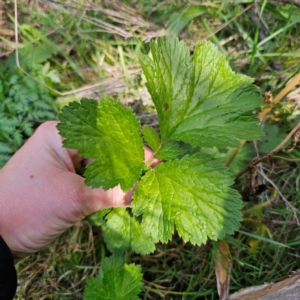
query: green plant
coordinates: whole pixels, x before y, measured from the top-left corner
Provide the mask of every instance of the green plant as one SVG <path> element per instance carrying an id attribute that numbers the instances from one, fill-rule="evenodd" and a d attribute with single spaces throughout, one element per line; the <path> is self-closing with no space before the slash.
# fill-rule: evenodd
<path id="1" fill-rule="evenodd" d="M 36 126 L 45 121 L 56 118 L 57 108 L 54 98 L 45 87 L 43 83 L 51 84 L 60 82 L 58 74 L 55 70 L 50 70 L 50 65 L 46 60 L 52 55 L 45 48 L 37 49 L 30 45 L 20 50 L 20 60 L 23 64 L 24 68 L 32 74 L 39 82 L 36 81 L 20 71 L 15 64 L 15 54 L 11 55 L 8 60 L 3 63 L 0 68 L 0 167 L 2 167 L 10 157 L 23 143 L 32 133 Z M 34 63 L 30 60 L 34 52 Z"/>
<path id="2" fill-rule="evenodd" d="M 159 122 L 159 134 L 152 128 L 145 126 L 140 130 L 140 125 L 132 111 L 110 97 L 103 97 L 99 103 L 93 100 L 82 99 L 80 103 L 74 102 L 63 108 L 58 128 L 64 139 L 64 146 L 78 150 L 80 155 L 94 159 L 85 172 L 85 183 L 94 188 L 102 187 L 108 189 L 120 184 L 123 190 L 129 190 L 139 181 L 135 189 L 131 208 L 118 208 L 97 213 L 98 221 L 103 227 L 104 236 L 109 250 L 120 255 L 129 247 L 140 253 L 148 253 L 153 251 L 157 241 L 167 242 L 171 239 L 175 228 L 184 241 L 194 244 L 204 244 L 209 239 L 216 240 L 225 238 L 240 227 L 242 202 L 239 193 L 230 187 L 233 183 L 233 175 L 207 148 L 238 147 L 241 139 L 252 140 L 260 139 L 263 133 L 253 112 L 261 103 L 261 97 L 251 78 L 233 73 L 226 60 L 210 42 L 204 42 L 197 45 L 192 58 L 186 45 L 174 37 L 164 37 L 150 43 L 151 57 L 145 55 L 140 59 L 147 82 L 147 86 L 157 111 Z M 147 145 L 153 150 L 153 155 L 148 162 L 144 162 L 144 156 L 142 135 Z M 92 284 L 88 281 L 85 299 L 93 299 L 88 296 L 95 287 L 95 279 Z M 155 158 L 161 159 L 161 163 L 154 168 L 151 167 Z M 104 281 L 98 280 L 100 286 Z M 113 274 L 118 278 L 117 271 Z"/>
<path id="3" fill-rule="evenodd" d="M 104 259 L 102 263 L 99 275 L 95 278 L 90 278 L 86 289 L 85 298 L 88 299 L 99 299 L 99 295 L 102 300 L 118 299 L 119 300 L 129 300 L 127 299 L 135 300 L 140 299 L 136 296 L 140 293 L 142 285 L 141 281 L 142 275 L 140 266 L 132 264 L 130 265 L 124 264 L 123 259 L 119 256 L 114 255 Z"/>

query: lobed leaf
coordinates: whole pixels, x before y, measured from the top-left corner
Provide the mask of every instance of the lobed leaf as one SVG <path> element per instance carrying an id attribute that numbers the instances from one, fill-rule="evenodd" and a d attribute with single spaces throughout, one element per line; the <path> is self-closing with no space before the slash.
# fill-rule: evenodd
<path id="1" fill-rule="evenodd" d="M 239 222 L 241 218 L 240 208 L 243 206 L 238 192 L 229 187 L 233 182 L 232 177 L 227 168 L 209 156 L 198 157 L 195 153 L 194 155 L 184 157 L 180 160 L 176 160 L 161 164 L 151 170 L 143 177 L 134 194 L 134 200 L 132 204 L 133 212 L 137 215 L 143 214 L 143 219 L 142 224 L 145 232 L 150 235 L 155 239 L 165 242 L 171 239 L 175 225 L 179 234 L 185 241 L 189 241 L 194 244 L 201 244 L 206 242 L 207 238 L 214 240 L 221 239 L 227 234 L 232 234 L 239 226 Z"/>
<path id="2" fill-rule="evenodd" d="M 142 170 L 145 166 L 143 145 L 139 130 L 140 125 L 131 109 L 124 108 L 122 104 L 108 97 L 103 97 L 99 105 L 95 100 L 82 99 L 80 103 L 74 102 L 63 108 L 59 118 L 61 122 L 57 127 L 61 135 L 66 138 L 63 142 L 64 146 L 73 149 L 78 149 L 78 154 L 96 160 L 89 164 L 85 173 L 86 178 L 85 183 L 95 188 L 102 186 L 105 190 L 120 184 L 124 191 L 129 190 L 140 177 Z"/>
<path id="3" fill-rule="evenodd" d="M 161 137 L 163 142 L 169 139 L 170 135 L 182 120 L 183 112 L 186 106 L 186 102 L 187 98 L 190 73 L 190 55 L 189 50 L 183 42 L 179 42 L 177 38 L 171 37 L 166 38 L 158 38 L 155 43 L 153 40 L 150 44 L 151 52 L 153 59 L 144 55 L 140 62 L 147 81 L 146 85 L 151 95 L 156 108 L 159 120 Z"/>
<path id="4" fill-rule="evenodd" d="M 233 147 L 238 146 L 241 139 L 252 140 L 260 139 L 263 134 L 258 124 L 258 120 L 253 114 L 253 110 L 261 104 L 261 97 L 257 89 L 252 83 L 252 79 L 246 76 L 235 74 L 231 69 L 224 56 L 220 55 L 216 47 L 211 42 L 202 42 L 196 46 L 193 57 L 191 59 L 188 47 L 176 37 L 161 37 L 150 44 L 152 58 L 145 56 L 141 60 L 142 67 L 147 80 L 146 84 L 157 110 L 161 134 L 162 142 L 170 140 L 183 141 L 195 146 L 210 147 Z"/>
<path id="5" fill-rule="evenodd" d="M 186 144 L 181 144 L 175 141 L 168 141 L 168 142 L 161 146 L 161 147 L 156 154 L 156 157 L 162 160 L 167 160 L 165 161 L 177 159 L 182 157 L 186 154 L 189 154 L 190 149 L 188 148 Z"/>
<path id="6" fill-rule="evenodd" d="M 155 129 L 146 125 L 144 125 L 142 129 L 142 134 L 144 138 L 144 139 L 150 148 L 155 152 L 157 152 L 160 146 L 160 139 Z"/>
<path id="7" fill-rule="evenodd" d="M 104 259 L 101 266 L 100 273 L 97 278 L 92 277 L 87 280 L 87 284 L 85 288 L 84 300 L 129 300 L 127 299 L 135 300 L 139 299 L 138 295 L 141 291 L 142 285 L 141 278 L 142 280 L 141 268 L 139 265 L 129 264 L 131 265 L 125 264 L 124 265 L 122 257 L 113 256 Z"/>
<path id="8" fill-rule="evenodd" d="M 135 217 L 131 216 L 126 208 L 115 208 L 107 217 L 107 222 L 103 226 L 104 239 L 105 239 L 108 249 L 112 252 L 125 250 L 131 246 L 132 250 L 138 253 L 146 254 L 155 251 L 155 241 L 150 234 L 146 234 L 143 229 L 143 228 Z"/>

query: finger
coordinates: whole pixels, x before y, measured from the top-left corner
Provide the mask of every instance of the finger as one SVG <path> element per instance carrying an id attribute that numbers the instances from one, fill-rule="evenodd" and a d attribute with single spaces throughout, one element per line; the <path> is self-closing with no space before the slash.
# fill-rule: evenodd
<path id="1" fill-rule="evenodd" d="M 132 201 L 132 197 L 138 183 L 137 181 L 134 186 L 129 190 L 125 192 L 118 186 L 115 187 L 106 191 L 105 192 L 102 188 L 92 189 L 92 193 L 91 197 L 93 205 L 93 212 L 106 208 L 117 207 L 129 207 Z M 148 148 L 149 147 L 144 146 L 145 156 L 145 163 L 149 162 L 153 155 L 153 151 Z M 159 159 L 155 158 L 151 165 L 153 167 L 159 163 L 161 163 Z M 94 160 L 90 159 L 84 159 L 83 162 L 86 166 Z"/>
<path id="2" fill-rule="evenodd" d="M 154 152 L 148 148 L 149 147 L 144 146 L 145 156 L 145 161 L 147 164 L 150 160 L 151 159 L 152 159 Z M 160 159 L 154 158 L 151 164 L 151 167 L 154 167 L 162 161 L 158 160 Z"/>
<path id="3" fill-rule="evenodd" d="M 106 208 L 125 207 L 130 205 L 134 189 L 133 188 L 126 192 L 123 192 L 119 185 L 113 188 L 106 191 L 101 188 L 93 189 L 89 187 L 85 187 L 86 189 L 85 197 L 84 201 L 86 206 L 85 215 L 89 215 L 90 214 Z"/>

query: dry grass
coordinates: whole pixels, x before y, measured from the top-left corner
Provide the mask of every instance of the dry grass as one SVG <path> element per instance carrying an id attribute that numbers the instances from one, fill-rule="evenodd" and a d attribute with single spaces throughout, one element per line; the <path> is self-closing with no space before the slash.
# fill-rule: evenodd
<path id="1" fill-rule="evenodd" d="M 19 285 L 15 299 L 24 299 L 28 300 L 45 299 L 82 299 L 84 286 L 86 280 L 89 276 L 93 276 L 97 274 L 100 260 L 96 258 L 95 248 L 92 227 L 87 224 L 79 223 L 66 232 L 59 238 L 45 249 L 36 254 L 29 257 L 18 263 L 16 267 L 18 272 L 19 281 Z M 96 241 L 98 244 L 102 241 Z"/>

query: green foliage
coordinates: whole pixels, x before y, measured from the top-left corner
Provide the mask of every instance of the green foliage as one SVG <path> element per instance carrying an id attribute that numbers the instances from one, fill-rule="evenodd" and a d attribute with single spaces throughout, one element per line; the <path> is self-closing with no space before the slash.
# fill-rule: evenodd
<path id="1" fill-rule="evenodd" d="M 242 203 L 239 193 L 230 187 L 233 183 L 233 176 L 227 168 L 209 154 L 204 154 L 201 148 L 230 147 L 238 145 L 240 139 L 255 140 L 263 135 L 253 111 L 261 102 L 261 98 L 256 87 L 252 85 L 252 79 L 232 72 L 224 57 L 220 55 L 215 47 L 208 42 L 198 44 L 192 58 L 186 45 L 174 37 L 163 37 L 150 44 L 152 58 L 145 56 L 140 60 L 147 80 L 147 86 L 158 113 L 160 134 L 146 126 L 141 130 L 133 112 L 112 99 L 107 97 L 102 98 L 99 103 L 93 100 L 82 99 L 80 103 L 75 102 L 64 108 L 59 117 L 61 122 L 58 126 L 61 135 L 65 138 L 64 143 L 66 147 L 78 149 L 80 154 L 96 160 L 88 166 L 85 173 L 86 183 L 94 188 L 101 187 L 108 189 L 120 184 L 124 191 L 132 188 L 136 181 L 140 180 L 133 195 L 132 209 L 115 209 L 100 218 L 107 221 L 103 226 L 105 239 L 111 252 L 131 247 L 135 252 L 148 253 L 154 250 L 154 243 L 158 241 L 168 242 L 176 229 L 183 240 L 196 244 L 206 243 L 207 239 L 219 240 L 239 229 Z M 154 150 L 152 158 L 145 165 L 142 144 L 142 134 L 148 146 Z M 151 163 L 155 157 L 164 160 L 157 166 L 151 169 Z"/>
<path id="2" fill-rule="evenodd" d="M 101 266 L 100 273 L 96 278 L 92 277 L 87 280 L 87 284 L 85 289 L 84 300 L 129 300 L 135 300 L 139 299 L 138 295 L 141 291 L 142 283 L 141 281 L 142 277 L 141 270 L 140 266 L 132 264 L 128 265 L 123 263 L 123 259 L 121 257 L 113 256 L 104 259 Z"/>
<path id="3" fill-rule="evenodd" d="M 175 159 L 183 157 L 186 154 L 192 154 L 196 149 L 196 151 L 200 149 L 197 148 L 189 147 L 189 145 L 174 141 L 169 141 L 161 146 L 157 152 L 156 157 L 162 160 L 166 161 Z"/>
<path id="4" fill-rule="evenodd" d="M 160 146 L 160 139 L 155 129 L 146 125 L 142 127 L 142 134 L 147 145 L 155 152 L 156 152 L 159 150 Z"/>
<path id="5" fill-rule="evenodd" d="M 151 94 L 158 113 L 161 138 L 151 128 L 143 127 L 142 133 L 149 146 L 155 151 L 153 156 L 170 161 L 152 169 L 145 165 L 142 144 L 142 140 L 138 122 L 130 109 L 126 109 L 119 103 L 110 98 L 102 98 L 99 104 L 94 100 L 82 99 L 80 103 L 75 102 L 64 108 L 59 118 L 61 122 L 58 126 L 66 147 L 79 149 L 79 154 L 95 159 L 85 171 L 86 184 L 96 188 L 101 186 L 106 189 L 120 184 L 123 190 L 128 190 L 141 178 L 133 197 L 132 217 L 125 210 L 107 214 L 106 218 L 109 225 L 105 227 L 106 232 L 115 232 L 107 235 L 110 245 L 117 245 L 119 249 L 130 245 L 134 250 L 145 253 L 153 250 L 152 243 L 144 243 L 142 248 L 136 241 L 147 235 L 152 237 L 152 242 L 160 240 L 165 242 L 171 238 L 175 226 L 184 240 L 197 244 L 205 243 L 208 237 L 216 240 L 234 232 L 239 227 L 241 202 L 238 193 L 229 187 L 233 182 L 231 174 L 220 163 L 196 148 L 192 151 L 183 141 L 191 145 L 208 147 L 223 146 L 235 146 L 241 138 L 256 139 L 263 135 L 252 112 L 262 99 L 248 77 L 236 74 L 231 71 L 224 57 L 219 55 L 214 46 L 207 42 L 197 45 L 194 56 L 190 60 L 189 51 L 184 43 L 173 37 L 159 39 L 151 44 L 152 59 L 143 56 L 142 64 L 147 80 L 147 86 Z M 141 177 L 142 172 L 147 175 Z"/>
<path id="6" fill-rule="evenodd" d="M 122 252 L 130 247 L 138 253 L 146 254 L 155 250 L 155 238 L 149 233 L 145 232 L 144 228 L 140 226 L 139 220 L 135 218 L 131 217 L 129 209 L 121 208 L 115 208 L 107 217 L 107 222 L 103 226 L 103 230 L 104 236 L 108 249 L 112 252 Z"/>
<path id="7" fill-rule="evenodd" d="M 160 39 L 150 44 L 153 59 L 146 56 L 140 61 L 147 80 L 146 84 L 158 113 L 162 141 L 171 140 L 183 141 L 195 146 L 212 147 L 238 146 L 241 139 L 252 140 L 260 139 L 264 133 L 258 128 L 258 122 L 252 111 L 260 105 L 261 98 L 257 89 L 252 83 L 252 79 L 246 76 L 235 74 L 230 68 L 224 56 L 220 56 L 218 50 L 209 42 L 200 43 L 196 46 L 192 60 L 188 48 L 183 42 L 179 42 L 177 38 Z"/>
<path id="8" fill-rule="evenodd" d="M 239 194 L 234 190 L 228 187 L 233 184 L 232 176 L 225 167 L 217 161 L 212 159 L 208 156 L 199 157 L 199 155 L 195 154 L 190 156 L 186 156 L 179 160 L 175 160 L 159 165 L 150 171 L 143 177 L 134 194 L 133 209 L 134 214 L 138 215 L 143 214 L 143 223 L 144 231 L 157 240 L 165 242 L 171 239 L 175 225 L 180 235 L 185 241 L 189 241 L 194 244 L 200 244 L 205 243 L 208 237 L 213 240 L 224 238 L 225 234 L 232 234 L 234 230 L 238 228 L 241 217 L 239 210 L 242 205 Z"/>
<path id="9" fill-rule="evenodd" d="M 15 57 L 13 53 L 8 60 L 1 65 L 0 72 L 0 167 L 2 167 L 10 157 L 23 143 L 33 132 L 36 126 L 45 121 L 56 118 L 57 108 L 53 97 L 46 88 L 18 70 L 15 64 Z M 29 63 L 27 59 L 32 56 L 33 47 L 29 46 L 20 50 L 20 60 L 27 61 L 27 68 L 33 76 L 43 83 L 55 83 L 59 82 L 58 74 L 53 70 L 49 70 L 49 63 L 40 64 L 50 57 L 44 53 L 45 48 L 40 51 L 41 55 L 36 58 L 35 63 L 31 62 L 29 68 Z"/>
<path id="10" fill-rule="evenodd" d="M 144 167 L 145 167 L 143 146 L 139 131 L 139 124 L 131 109 L 125 109 L 122 104 L 116 102 L 111 98 L 102 98 L 100 105 L 95 101 L 82 98 L 81 103 L 74 102 L 68 107 L 62 108 L 63 114 L 59 116 L 62 123 L 58 125 L 58 129 L 68 138 L 64 141 L 64 146 L 78 149 L 80 155 L 95 159 L 95 161 L 89 164 L 85 173 L 86 179 L 86 184 L 96 188 L 102 186 L 105 190 L 120 184 L 123 190 L 129 190 L 139 178 Z"/>

